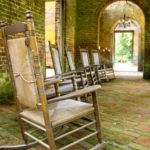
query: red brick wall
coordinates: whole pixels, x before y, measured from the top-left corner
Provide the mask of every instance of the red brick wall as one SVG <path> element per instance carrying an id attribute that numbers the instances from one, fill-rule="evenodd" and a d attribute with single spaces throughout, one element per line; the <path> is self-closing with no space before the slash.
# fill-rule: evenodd
<path id="1" fill-rule="evenodd" d="M 76 2 L 76 15 L 74 23 L 75 27 L 74 39 L 75 47 L 75 61 L 80 63 L 81 64 L 80 62 L 79 46 L 84 47 L 88 47 L 89 49 L 93 48 L 97 48 L 98 42 L 98 17 L 100 12 L 104 12 L 102 11 L 110 4 L 119 0 L 102 0 L 104 1 L 96 0 L 89 0 L 83 1 L 79 0 L 75 0 Z M 138 1 L 140 0 L 130 0 L 130 2 L 136 3 L 138 7 L 140 7 L 144 14 L 145 18 L 145 31 L 144 54 L 143 58 L 144 64 L 144 78 L 148 79 L 149 78 L 150 80 L 150 48 L 149 50 L 150 44 L 150 15 L 149 11 L 150 5 L 150 1 L 148 0 Z M 66 34 L 66 37 L 67 41 L 72 40 L 72 36 L 69 36 L 72 34 Z M 69 11 L 67 14 L 68 16 L 72 16 L 74 12 Z M 70 24 L 69 20 L 66 26 Z M 70 17 L 66 18 L 69 19 L 69 18 Z M 137 15 L 136 13 L 135 16 Z"/>
<path id="2" fill-rule="evenodd" d="M 32 10 L 33 14 L 34 24 L 35 22 L 35 27 L 37 38 L 39 50 L 41 63 L 44 64 L 45 59 L 45 55 L 44 53 L 45 51 L 44 46 L 45 48 L 44 37 L 44 31 L 45 33 L 44 26 L 44 22 L 45 10 L 44 12 L 45 6 L 45 0 L 7 0 L 1 0 L 0 3 L 0 12 L 1 20 L 4 20 L 9 24 L 7 25 L 22 21 L 25 21 L 25 11 L 28 10 Z M 5 53 L 5 51 L 2 46 L 2 44 L 0 41 L 0 73 L 7 72 L 7 63 Z M 1 36 L 0 34 L 0 38 L 1 40 Z"/>
<path id="3" fill-rule="evenodd" d="M 8 24 L 8 25 L 23 21 L 25 21 L 26 20 L 25 13 L 26 10 L 31 10 L 33 13 L 33 17 L 35 25 L 35 28 L 37 39 L 39 51 L 40 59 L 42 65 L 43 73 L 46 71 L 44 71 L 45 63 L 45 39 L 44 41 L 45 33 L 44 23 L 45 15 L 45 0 L 1 0 L 0 3 L 0 20 L 5 20 Z M 1 36 L 1 31 L 0 33 L 0 103 L 10 103 L 13 101 L 12 98 L 11 84 L 9 74 L 7 62 L 4 48 L 3 48 Z"/>

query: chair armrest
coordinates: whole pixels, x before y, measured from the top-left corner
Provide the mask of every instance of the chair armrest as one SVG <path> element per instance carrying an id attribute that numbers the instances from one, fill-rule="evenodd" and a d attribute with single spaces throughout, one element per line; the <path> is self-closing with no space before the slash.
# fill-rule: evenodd
<path id="1" fill-rule="evenodd" d="M 105 68 L 103 64 L 96 64 L 98 65 L 93 64 L 92 67 L 92 68 L 96 69 L 94 68 L 100 69 L 104 69 Z"/>
<path id="2" fill-rule="evenodd" d="M 51 84 L 57 84 L 55 83 L 61 84 L 61 82 L 63 82 L 65 80 L 72 79 L 76 77 L 76 75 L 74 74 L 70 74 L 72 73 L 68 74 L 68 76 L 66 73 L 66 76 L 63 76 L 63 73 L 61 77 L 61 75 L 59 76 L 55 76 L 47 78 L 44 82 L 44 85 L 47 86 Z"/>
<path id="3" fill-rule="evenodd" d="M 101 88 L 101 86 L 99 85 L 94 85 L 92 86 L 91 86 L 78 90 L 75 91 L 65 95 L 58 97 L 53 98 L 48 100 L 48 103 L 51 103 L 63 100 L 75 97 L 79 97 L 89 93 L 95 92 L 97 90 Z"/>
<path id="4" fill-rule="evenodd" d="M 47 86 L 51 84 L 59 83 L 61 81 L 61 77 L 59 76 L 51 76 L 53 77 L 49 77 L 44 80 L 44 85 Z"/>
<path id="5" fill-rule="evenodd" d="M 58 83 L 61 82 L 61 78 L 55 78 L 51 79 L 47 81 L 44 82 L 45 87 L 46 86 L 52 84 Z"/>
<path id="6" fill-rule="evenodd" d="M 63 77 L 64 76 L 72 75 L 75 74 L 75 71 L 68 71 L 70 72 L 66 72 L 59 75 Z"/>
<path id="7" fill-rule="evenodd" d="M 59 75 L 55 75 L 53 76 L 49 76 L 51 77 L 44 78 L 44 82 L 48 82 L 46 81 L 54 79 L 56 78 L 59 78 Z"/>
<path id="8" fill-rule="evenodd" d="M 61 75 L 61 80 L 63 80 L 72 79 L 76 77 L 76 75 L 74 74 L 70 74 L 72 75 L 62 76 Z"/>

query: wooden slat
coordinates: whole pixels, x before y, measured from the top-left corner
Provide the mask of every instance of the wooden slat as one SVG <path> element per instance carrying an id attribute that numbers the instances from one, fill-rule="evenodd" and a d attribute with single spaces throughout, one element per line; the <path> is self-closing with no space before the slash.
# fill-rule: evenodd
<path id="1" fill-rule="evenodd" d="M 49 145 L 38 139 L 30 134 L 26 132 L 25 131 L 25 135 L 26 135 L 32 139 L 33 139 L 48 149 L 50 148 Z"/>
<path id="2" fill-rule="evenodd" d="M 33 143 L 19 145 L 8 146 L 4 145 L 6 146 L 0 146 L 0 150 L 26 150 L 32 148 L 32 150 L 33 150 L 33 146 L 34 147 L 39 144 L 36 142 L 31 142 Z"/>
<path id="3" fill-rule="evenodd" d="M 24 118 L 21 118 L 22 120 L 26 122 L 39 129 L 45 132 L 46 130 L 46 129 L 30 121 Z"/>
<path id="4" fill-rule="evenodd" d="M 25 23 L 19 23 L 12 25 L 5 28 L 4 30 L 6 37 L 8 35 L 12 35 L 18 33 L 26 32 L 27 30 L 27 24 Z"/>
<path id="5" fill-rule="evenodd" d="M 76 141 L 71 143 L 72 144 L 69 144 L 59 149 L 60 150 L 65 150 L 65 149 L 77 144 L 93 136 L 97 134 L 97 130 L 96 132 L 94 132 Z"/>
<path id="6" fill-rule="evenodd" d="M 96 124 L 96 121 L 92 121 L 94 122 L 91 122 L 78 128 L 66 133 L 67 134 L 64 134 L 56 138 L 55 137 L 55 141 L 65 137 L 73 133 L 85 128 L 89 126 L 94 124 L 95 122 Z"/>
<path id="7" fill-rule="evenodd" d="M 54 78 L 46 80 L 45 79 L 44 85 L 46 86 L 52 84 L 58 83 L 62 80 L 59 78 Z"/>
<path id="8" fill-rule="evenodd" d="M 90 86 L 88 87 L 83 89 L 77 90 L 66 95 L 65 95 L 58 97 L 53 98 L 48 100 L 48 103 L 56 102 L 62 100 L 75 97 L 79 97 L 84 95 L 95 91 L 101 88 L 101 86 L 99 85 L 92 85 L 94 86 Z"/>

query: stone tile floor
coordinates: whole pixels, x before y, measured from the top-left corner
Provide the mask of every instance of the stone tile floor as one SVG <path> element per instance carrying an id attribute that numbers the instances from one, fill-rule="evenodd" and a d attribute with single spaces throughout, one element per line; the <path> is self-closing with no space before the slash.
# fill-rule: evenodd
<path id="1" fill-rule="evenodd" d="M 99 100 L 100 110 L 102 125 L 102 136 L 104 141 L 108 143 L 103 150 L 150 150 L 150 81 L 144 80 L 140 78 L 133 78 L 134 80 L 127 78 L 123 80 L 119 78 L 119 74 L 116 74 L 118 79 L 110 81 L 110 82 L 102 84 L 102 89 L 98 93 Z M 15 106 L 0 105 L 0 146 L 5 145 L 11 145 L 22 144 L 21 136 L 17 120 L 16 110 Z M 33 150 L 41 150 L 41 147 L 37 147 L 35 148 L 30 148 Z M 79 149 L 74 149 L 77 150 Z"/>

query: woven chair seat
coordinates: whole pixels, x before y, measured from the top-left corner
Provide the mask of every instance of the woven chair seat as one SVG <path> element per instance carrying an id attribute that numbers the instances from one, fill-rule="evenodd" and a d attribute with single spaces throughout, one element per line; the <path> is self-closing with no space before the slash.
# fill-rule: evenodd
<path id="1" fill-rule="evenodd" d="M 70 122 L 70 121 L 75 119 L 76 117 L 77 119 L 79 118 L 85 114 L 91 113 L 94 109 L 92 105 L 93 104 L 83 103 L 83 102 L 70 99 L 66 100 L 53 103 L 48 105 L 49 115 L 51 119 L 52 126 L 54 126 L 55 127 L 65 123 Z M 42 126 L 44 126 L 45 125 L 43 117 L 42 111 L 38 111 L 30 109 L 29 109 L 22 111 L 21 116 L 22 116 L 29 119 L 30 120 Z"/>

